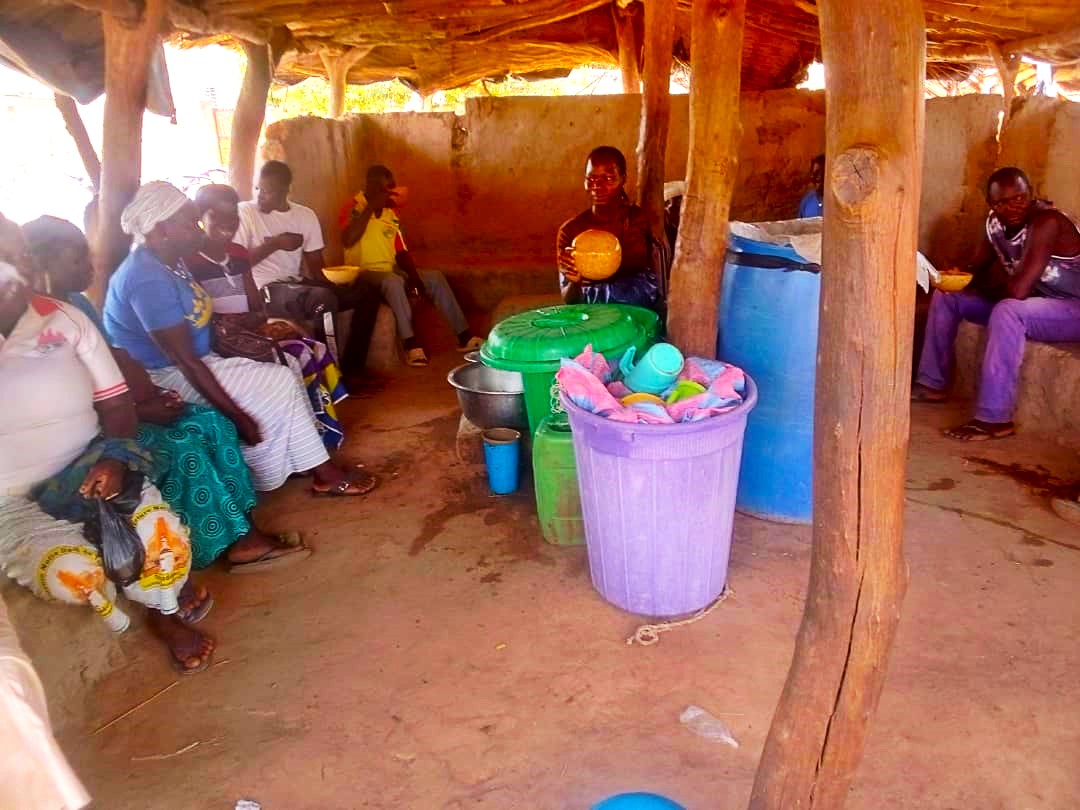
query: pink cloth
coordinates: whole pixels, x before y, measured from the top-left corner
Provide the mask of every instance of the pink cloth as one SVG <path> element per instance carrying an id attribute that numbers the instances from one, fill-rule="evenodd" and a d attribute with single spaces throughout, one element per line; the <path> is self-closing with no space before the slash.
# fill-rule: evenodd
<path id="1" fill-rule="evenodd" d="M 704 358 L 688 358 L 680 375 L 679 380 L 692 380 L 706 387 L 706 392 L 666 406 L 648 402 L 624 406 L 620 400 L 631 392 L 620 380 L 615 379 L 617 368 L 608 362 L 603 355 L 595 352 L 590 345 L 574 360 L 564 359 L 556 376 L 561 389 L 570 401 L 586 410 L 614 421 L 653 424 L 668 424 L 697 421 L 728 412 L 742 403 L 740 390 L 745 386 L 745 375 L 741 369 L 721 362 Z"/>

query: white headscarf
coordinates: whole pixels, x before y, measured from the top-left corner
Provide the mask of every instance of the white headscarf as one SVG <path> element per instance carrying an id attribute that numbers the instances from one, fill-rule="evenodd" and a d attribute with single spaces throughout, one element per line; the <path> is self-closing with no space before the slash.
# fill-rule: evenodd
<path id="1" fill-rule="evenodd" d="M 153 181 L 140 186 L 130 204 L 126 206 L 121 215 L 121 227 L 124 232 L 132 236 L 136 244 L 145 244 L 146 237 L 158 224 L 167 220 L 177 213 L 189 200 L 185 194 L 170 183 L 163 181 Z"/>

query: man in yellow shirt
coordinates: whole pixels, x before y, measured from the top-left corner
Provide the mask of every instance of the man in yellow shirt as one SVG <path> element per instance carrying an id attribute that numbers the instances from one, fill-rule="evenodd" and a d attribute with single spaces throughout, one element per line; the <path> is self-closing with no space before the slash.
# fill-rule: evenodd
<path id="1" fill-rule="evenodd" d="M 466 352 L 479 348 L 483 341 L 472 334 L 459 304 L 444 275 L 438 271 L 418 271 L 404 241 L 396 208 L 397 204 L 396 184 L 392 173 L 386 166 L 374 165 L 368 168 L 364 193 L 359 195 L 344 227 L 342 238 L 345 249 L 345 263 L 360 267 L 369 280 L 378 285 L 384 298 L 395 314 L 398 333 L 404 344 L 408 365 L 416 367 L 428 365 L 428 357 L 415 335 L 409 298 L 410 293 L 418 295 L 424 290 L 454 331 L 457 338 L 459 351 Z"/>

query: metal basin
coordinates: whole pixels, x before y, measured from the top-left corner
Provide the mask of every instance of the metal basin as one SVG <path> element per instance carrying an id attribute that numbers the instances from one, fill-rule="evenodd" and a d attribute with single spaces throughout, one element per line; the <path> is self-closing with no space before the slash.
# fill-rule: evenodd
<path id="1" fill-rule="evenodd" d="M 467 363 L 452 370 L 446 379 L 455 388 L 461 409 L 468 420 L 482 429 L 501 427 L 525 429 L 528 423 L 526 414 L 521 373 L 491 368 L 481 363 Z"/>

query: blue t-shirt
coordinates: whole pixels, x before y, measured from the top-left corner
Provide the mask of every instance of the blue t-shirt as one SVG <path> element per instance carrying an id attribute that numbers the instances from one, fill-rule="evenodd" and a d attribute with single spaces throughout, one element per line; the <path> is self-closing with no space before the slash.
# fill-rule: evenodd
<path id="1" fill-rule="evenodd" d="M 816 189 L 812 189 L 801 200 L 798 210 L 797 218 L 802 218 L 819 217 L 823 215 L 823 201 L 818 195 Z"/>
<path id="2" fill-rule="evenodd" d="M 95 306 L 85 294 L 81 292 L 77 292 L 69 294 L 67 301 L 85 314 L 104 336 L 106 334 L 103 322 Z"/>
<path id="3" fill-rule="evenodd" d="M 202 287 L 182 268 L 179 272 L 172 271 L 161 262 L 145 247 L 137 247 L 124 261 L 110 279 L 104 309 L 104 323 L 111 344 L 125 350 L 148 370 L 172 366 L 172 362 L 163 352 L 151 336 L 151 332 L 176 326 L 187 321 L 196 356 L 203 357 L 211 352 L 211 330 L 212 300 Z"/>

